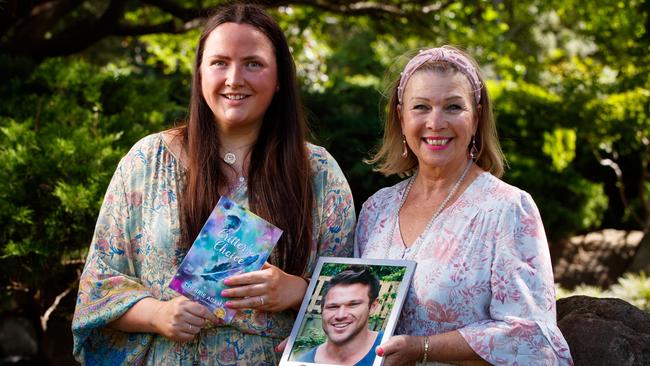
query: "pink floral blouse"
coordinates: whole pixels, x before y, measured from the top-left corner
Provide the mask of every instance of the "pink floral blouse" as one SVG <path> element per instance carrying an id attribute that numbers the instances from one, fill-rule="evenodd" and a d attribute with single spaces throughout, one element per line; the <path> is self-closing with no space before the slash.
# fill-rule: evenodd
<path id="1" fill-rule="evenodd" d="M 417 260 L 416 272 L 396 330 L 397 334 L 428 335 L 458 330 L 475 352 L 493 365 L 573 365 L 568 346 L 556 324 L 554 283 L 548 246 L 538 209 L 529 194 L 505 183 L 488 173 L 482 173 L 457 200 L 440 214 L 429 231 L 424 233 L 421 247 L 406 248 L 402 241 L 396 216 L 408 179 L 378 192 L 368 199 L 363 206 L 357 223 L 354 253 L 359 257 L 400 259 L 405 257 Z"/>

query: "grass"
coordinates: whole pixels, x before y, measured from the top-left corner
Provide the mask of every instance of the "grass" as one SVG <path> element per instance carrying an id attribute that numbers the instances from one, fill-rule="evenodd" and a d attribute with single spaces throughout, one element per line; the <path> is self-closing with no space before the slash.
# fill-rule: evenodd
<path id="1" fill-rule="evenodd" d="M 595 286 L 591 286 L 581 285 L 572 290 L 565 289 L 560 287 L 556 287 L 556 296 L 558 299 L 576 295 L 583 295 L 600 298 L 609 297 L 619 298 L 647 312 L 650 312 L 650 279 L 644 272 L 638 274 L 628 273 L 619 278 L 617 284 L 612 285 L 609 289 L 605 290 Z"/>

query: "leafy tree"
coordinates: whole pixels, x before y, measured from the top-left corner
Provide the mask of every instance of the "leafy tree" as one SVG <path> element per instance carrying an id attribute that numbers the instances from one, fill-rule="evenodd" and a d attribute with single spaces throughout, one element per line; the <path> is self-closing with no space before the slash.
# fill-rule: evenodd
<path id="1" fill-rule="evenodd" d="M 24 65 L 30 61 L 2 57 L 2 74 L 12 76 L 0 86 L 0 97 L 4 101 L 0 107 L 0 220 L 3 224 L 0 230 L 0 264 L 4 269 L 0 277 L 0 282 L 5 290 L 1 296 L 2 311 L 21 315 L 32 320 L 40 338 L 47 327 L 48 318 L 64 295 L 73 300 L 76 291 L 79 271 L 84 259 L 104 193 L 117 162 L 132 144 L 150 131 L 160 129 L 182 116 L 184 109 L 169 97 L 179 90 L 173 78 L 149 77 L 134 74 L 132 69 L 110 65 L 99 67 L 81 60 L 52 58 L 38 65 Z M 69 299 L 64 312 L 72 312 Z"/>

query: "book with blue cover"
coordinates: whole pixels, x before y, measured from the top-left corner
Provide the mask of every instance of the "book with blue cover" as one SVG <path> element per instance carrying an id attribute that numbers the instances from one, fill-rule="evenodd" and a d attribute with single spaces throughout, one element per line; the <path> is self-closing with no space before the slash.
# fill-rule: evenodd
<path id="1" fill-rule="evenodd" d="M 225 289 L 224 279 L 239 273 L 248 272 L 260 269 L 264 264 L 281 235 L 282 230 L 222 195 L 187 254 L 181 263 L 177 272 L 168 286 L 188 298 L 203 304 L 219 318 L 226 322 L 230 324 L 237 311 L 224 307 L 227 300 L 221 297 L 221 291 Z"/>

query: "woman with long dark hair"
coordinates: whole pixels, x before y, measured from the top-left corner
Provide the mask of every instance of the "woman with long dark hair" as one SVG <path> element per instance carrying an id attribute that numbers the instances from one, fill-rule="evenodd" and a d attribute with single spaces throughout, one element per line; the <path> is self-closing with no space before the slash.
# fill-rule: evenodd
<path id="1" fill-rule="evenodd" d="M 95 364 L 276 364 L 274 346 L 290 332 L 294 319 L 293 310 L 299 307 L 307 286 L 307 280 L 318 255 L 352 255 L 351 239 L 355 218 L 352 197 L 346 180 L 336 162 L 325 149 L 306 142 L 307 129 L 298 92 L 294 64 L 285 38 L 276 21 L 258 6 L 238 4 L 223 8 L 207 21 L 197 47 L 188 120 L 182 126 L 146 137 L 137 143 L 119 164 L 106 194 L 81 280 L 73 325 L 75 357 L 84 363 Z M 167 285 L 221 195 L 226 195 L 283 230 L 283 234 L 263 269 L 226 279 L 229 288 L 221 294 L 229 299 L 227 306 L 240 311 L 231 324 L 223 324 L 203 306 L 175 293 Z"/>

